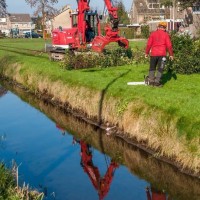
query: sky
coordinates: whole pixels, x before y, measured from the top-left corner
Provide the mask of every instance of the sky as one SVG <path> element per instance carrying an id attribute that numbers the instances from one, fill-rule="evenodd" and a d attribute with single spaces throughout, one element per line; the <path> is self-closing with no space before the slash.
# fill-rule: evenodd
<path id="1" fill-rule="evenodd" d="M 34 10 L 35 9 L 31 9 L 26 3 L 25 0 L 6 0 L 7 6 L 7 11 L 10 13 L 26 13 L 33 14 Z M 66 5 L 71 5 L 72 9 L 76 9 L 77 8 L 76 4 L 77 6 L 76 0 L 58 0 L 58 4 L 55 5 L 56 8 L 59 9 Z M 98 10 L 102 11 L 104 7 L 104 0 L 91 0 L 90 3 L 90 7 L 95 9 L 98 8 Z M 124 4 L 127 11 L 131 11 L 130 10 L 132 3 L 133 0 L 122 0 Z"/>

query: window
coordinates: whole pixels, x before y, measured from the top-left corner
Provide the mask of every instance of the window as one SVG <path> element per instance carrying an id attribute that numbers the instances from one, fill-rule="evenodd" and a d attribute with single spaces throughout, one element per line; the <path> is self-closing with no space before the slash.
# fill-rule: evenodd
<path id="1" fill-rule="evenodd" d="M 193 13 L 198 14 L 200 14 L 200 6 L 193 6 L 192 11 L 193 9 Z"/>

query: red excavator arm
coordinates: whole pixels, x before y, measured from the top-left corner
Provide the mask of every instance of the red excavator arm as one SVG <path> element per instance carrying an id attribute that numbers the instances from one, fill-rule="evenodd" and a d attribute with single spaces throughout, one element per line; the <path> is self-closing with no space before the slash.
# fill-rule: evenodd
<path id="1" fill-rule="evenodd" d="M 128 40 L 126 38 L 122 37 L 119 36 L 119 32 L 118 25 L 119 21 L 117 13 L 118 8 L 113 6 L 111 3 L 111 0 L 104 0 L 106 7 L 107 7 L 110 19 L 110 24 L 107 24 L 105 28 L 105 32 L 106 34 L 105 36 L 99 35 L 95 37 L 92 43 L 92 49 L 98 52 L 102 52 L 105 46 L 110 43 L 113 42 L 118 42 L 119 45 L 125 48 L 128 48 L 129 44 Z"/>
<path id="2" fill-rule="evenodd" d="M 118 8 L 112 6 L 111 1 L 109 0 L 104 0 L 109 13 L 109 15 L 112 27 L 111 27 L 113 31 L 116 31 L 117 33 L 118 29 L 118 25 L 119 21 L 117 13 Z"/>

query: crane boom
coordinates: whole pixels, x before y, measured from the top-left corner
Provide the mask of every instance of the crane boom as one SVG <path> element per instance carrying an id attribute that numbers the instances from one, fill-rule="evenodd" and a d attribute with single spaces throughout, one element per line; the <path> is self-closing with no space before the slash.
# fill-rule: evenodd
<path id="1" fill-rule="evenodd" d="M 111 4 L 111 0 L 104 0 L 106 6 L 109 14 L 110 20 L 112 24 L 112 29 L 114 30 L 118 29 L 118 25 L 119 21 L 117 12 L 118 8 L 117 7 L 113 7 L 112 2 Z"/>
<path id="2" fill-rule="evenodd" d="M 107 24 L 105 27 L 105 31 L 106 35 L 104 36 L 100 35 L 96 36 L 92 42 L 92 48 L 93 50 L 98 52 L 102 52 L 106 45 L 112 42 L 116 42 L 121 46 L 125 48 L 127 48 L 129 47 L 129 43 L 127 39 L 123 37 L 119 36 L 119 31 L 118 27 L 119 21 L 117 13 L 118 8 L 117 7 L 113 7 L 111 0 L 104 0 L 106 7 L 107 7 L 110 19 L 110 24 Z"/>

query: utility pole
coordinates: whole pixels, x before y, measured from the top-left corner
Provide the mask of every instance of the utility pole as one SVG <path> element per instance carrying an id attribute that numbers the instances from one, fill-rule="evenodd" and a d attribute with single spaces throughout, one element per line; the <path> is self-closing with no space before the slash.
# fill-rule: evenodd
<path id="1" fill-rule="evenodd" d="M 32 40 L 32 23 L 30 23 L 30 37 Z"/>
<path id="2" fill-rule="evenodd" d="M 46 14 L 45 9 L 45 0 L 42 0 L 42 29 L 43 33 L 43 37 L 46 41 L 45 27 Z"/>

